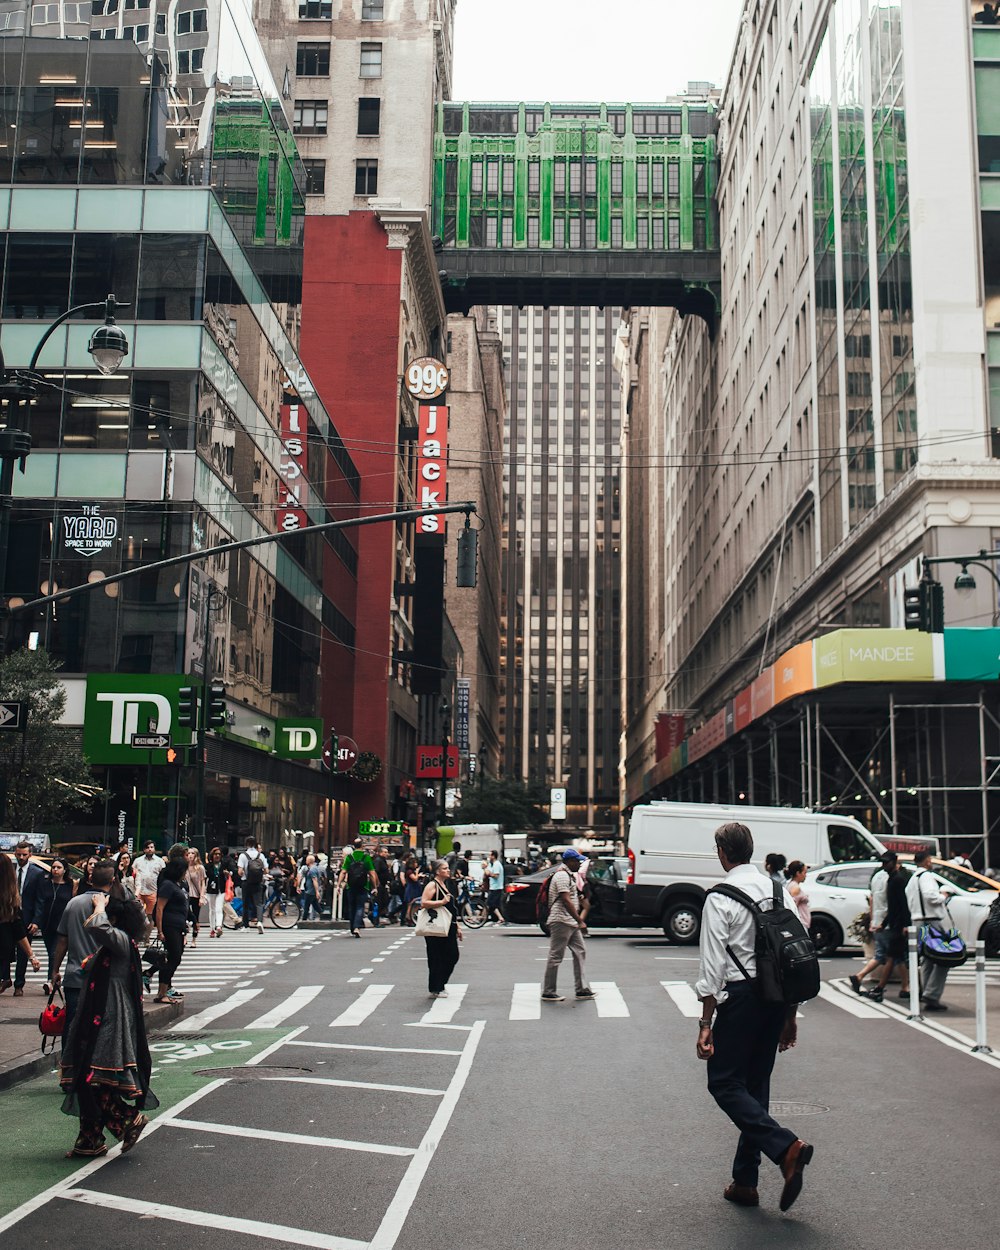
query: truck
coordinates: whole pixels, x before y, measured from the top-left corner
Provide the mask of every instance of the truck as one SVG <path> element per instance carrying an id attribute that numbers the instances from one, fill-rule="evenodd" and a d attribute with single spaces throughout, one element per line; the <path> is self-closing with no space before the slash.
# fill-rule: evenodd
<path id="1" fill-rule="evenodd" d="M 885 850 L 885 846 L 858 821 L 848 816 L 792 808 L 657 801 L 633 808 L 628 839 L 628 873 L 625 888 L 624 910 L 636 923 L 660 926 L 669 941 L 683 946 L 697 943 L 700 934 L 702 905 L 708 889 L 724 877 L 714 842 L 714 831 L 725 822 L 738 821 L 748 826 L 754 839 L 754 863 L 761 868 L 768 853 L 782 853 L 788 862 L 798 859 L 811 868 L 825 863 L 878 859 Z"/>

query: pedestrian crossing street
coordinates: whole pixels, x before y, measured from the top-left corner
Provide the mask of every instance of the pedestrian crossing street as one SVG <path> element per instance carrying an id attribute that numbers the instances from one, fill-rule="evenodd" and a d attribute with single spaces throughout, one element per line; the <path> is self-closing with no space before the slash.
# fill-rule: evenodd
<path id="1" fill-rule="evenodd" d="M 410 1020 L 415 990 L 423 1002 L 427 1002 L 415 984 L 369 983 L 345 1006 L 341 1006 L 341 985 L 301 985 L 261 1015 L 255 1001 L 265 990 L 260 984 L 238 988 L 226 998 L 200 1011 L 190 1009 L 171 1031 L 178 1033 L 195 1033 L 207 1027 L 258 1029 L 301 1024 L 300 1012 L 309 1007 L 309 1023 L 339 1030 L 356 1028 L 368 1022 L 379 1023 L 382 1016 L 397 1018 L 402 1011 L 405 1026 L 468 1029 L 477 1018 L 497 1017 L 495 987 L 483 990 L 465 983 L 450 982 L 446 997 L 432 1000 Z M 534 1022 L 565 1009 L 578 1009 L 591 1013 L 599 1021 L 628 1019 L 642 1009 L 615 981 L 591 981 L 596 997 L 591 1000 L 577 1000 L 570 989 L 563 1001 L 551 1004 L 542 1002 L 539 981 L 517 982 L 502 992 L 508 1022 Z M 892 1013 L 824 983 L 819 998 L 798 1013 L 800 1020 L 832 1007 L 858 1020 L 870 1021 L 893 1019 Z M 665 1000 L 683 1019 L 698 1019 L 702 1010 L 692 985 L 685 981 L 659 981 Z M 329 1020 L 322 1019 L 323 999 L 327 995 L 339 1004 Z M 648 1003 L 647 986 L 641 986 L 633 997 Z"/>

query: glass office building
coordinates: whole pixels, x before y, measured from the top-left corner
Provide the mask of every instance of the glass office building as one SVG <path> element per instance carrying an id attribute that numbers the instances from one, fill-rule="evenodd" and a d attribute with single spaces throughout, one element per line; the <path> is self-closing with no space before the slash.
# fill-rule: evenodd
<path id="1" fill-rule="evenodd" d="M 248 11 L 242 4 L 95 0 L 90 4 L 0 4 L 0 224 L 3 270 L 1 343 L 7 368 L 26 366 L 47 327 L 70 307 L 116 295 L 130 351 L 115 377 L 98 375 L 86 349 L 97 311 L 73 318 L 50 339 L 38 360 L 44 383 L 31 405 L 4 405 L 3 419 L 30 429 L 33 451 L 18 474 L 3 592 L 13 608 L 51 590 L 89 583 L 181 553 L 351 515 L 359 495 L 358 473 L 299 360 L 304 172 Z M 6 647 L 41 644 L 61 662 L 68 684 L 94 673 L 187 674 L 212 677 L 227 682 L 228 729 L 208 743 L 208 837 L 228 840 L 255 831 L 269 847 L 312 831 L 318 848 L 339 818 L 318 765 L 275 757 L 279 718 L 329 718 L 320 671 L 341 685 L 351 680 L 356 549 L 348 533 L 296 538 L 141 576 L 10 617 Z M 185 832 L 192 776 L 158 769 L 151 788 L 173 796 L 140 826 L 138 770 L 112 765 L 101 779 L 128 813 L 129 834 Z M 99 527 L 105 537 L 95 548 L 78 537 Z M 324 580 L 338 585 L 336 602 L 324 593 Z"/>

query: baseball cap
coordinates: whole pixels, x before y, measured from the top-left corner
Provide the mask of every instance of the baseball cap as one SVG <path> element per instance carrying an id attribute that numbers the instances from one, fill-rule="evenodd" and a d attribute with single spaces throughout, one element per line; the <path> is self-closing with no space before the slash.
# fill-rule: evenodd
<path id="1" fill-rule="evenodd" d="M 565 862 L 582 862 L 584 857 L 576 850 L 571 848 L 563 852 L 562 859 Z"/>

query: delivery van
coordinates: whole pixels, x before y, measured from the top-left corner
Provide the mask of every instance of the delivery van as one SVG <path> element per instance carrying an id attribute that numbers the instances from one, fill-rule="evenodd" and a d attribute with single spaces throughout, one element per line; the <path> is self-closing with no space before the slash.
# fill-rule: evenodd
<path id="1" fill-rule="evenodd" d="M 782 853 L 788 862 L 798 859 L 811 868 L 825 863 L 878 859 L 885 849 L 880 841 L 852 817 L 792 808 L 657 801 L 633 808 L 628 839 L 629 872 L 626 887 L 625 911 L 661 927 L 670 940 L 683 946 L 696 943 L 700 934 L 702 902 L 708 889 L 724 877 L 714 843 L 714 832 L 723 822 L 740 821 L 750 828 L 754 842 L 754 863 L 762 869 L 768 853 Z"/>

